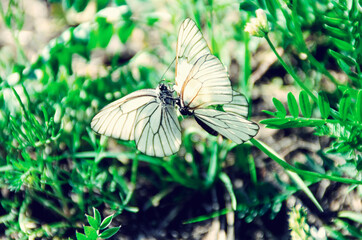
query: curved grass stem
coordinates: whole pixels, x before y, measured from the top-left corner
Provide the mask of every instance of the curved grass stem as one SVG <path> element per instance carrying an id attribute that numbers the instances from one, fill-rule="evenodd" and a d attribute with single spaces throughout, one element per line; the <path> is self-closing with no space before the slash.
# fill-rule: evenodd
<path id="1" fill-rule="evenodd" d="M 265 38 L 269 45 L 277 57 L 279 61 L 286 70 L 293 78 L 303 90 L 305 90 L 309 96 L 313 99 L 314 102 L 317 102 L 317 98 L 304 84 L 301 80 L 296 74 L 285 62 L 281 57 L 276 50 L 269 37 L 267 33 L 265 36 Z"/>

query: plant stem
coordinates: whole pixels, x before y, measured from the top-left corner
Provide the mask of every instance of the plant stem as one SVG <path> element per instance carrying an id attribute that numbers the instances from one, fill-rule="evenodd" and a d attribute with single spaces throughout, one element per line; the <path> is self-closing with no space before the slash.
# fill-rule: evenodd
<path id="1" fill-rule="evenodd" d="M 305 90 L 308 94 L 313 100 L 315 102 L 317 102 L 317 98 L 304 84 L 301 80 L 295 73 L 285 62 L 281 57 L 276 50 L 269 37 L 267 33 L 265 36 L 265 38 L 269 45 L 278 59 L 282 65 L 286 70 L 293 78 L 303 90 Z"/>
<path id="2" fill-rule="evenodd" d="M 258 148 L 272 159 L 275 161 L 285 169 L 305 176 L 323 179 L 328 179 L 333 181 L 340 182 L 348 184 L 354 184 L 361 185 L 362 181 L 354 180 L 356 179 L 351 179 L 323 174 L 318 173 L 299 169 L 289 164 L 283 159 L 273 150 L 267 146 L 267 145 L 260 141 L 255 139 L 250 139 L 251 142 Z"/>

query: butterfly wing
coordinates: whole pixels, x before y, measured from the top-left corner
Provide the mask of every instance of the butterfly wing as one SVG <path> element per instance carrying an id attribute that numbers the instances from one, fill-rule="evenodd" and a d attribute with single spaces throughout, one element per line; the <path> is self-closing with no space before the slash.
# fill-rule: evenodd
<path id="1" fill-rule="evenodd" d="M 137 147 L 141 152 L 151 156 L 163 157 L 171 155 L 178 151 L 181 143 L 181 131 L 174 105 L 163 103 L 159 98 L 155 89 L 144 89 L 132 93 L 118 100 L 107 105 L 92 119 L 91 128 L 97 133 L 118 139 L 127 140 L 135 140 Z"/>
<path id="2" fill-rule="evenodd" d="M 135 128 L 135 141 L 138 149 L 142 152 L 150 156 L 155 156 L 160 157 L 172 155 L 179 150 L 181 142 L 181 131 L 176 112 L 174 106 L 155 102 L 151 102 L 142 108 L 139 114 Z"/>
<path id="3" fill-rule="evenodd" d="M 198 59 L 204 55 L 211 54 L 210 50 L 201 32 L 192 19 L 186 18 L 180 27 L 178 37 L 176 49 L 176 59 L 175 80 L 176 84 L 174 88 L 179 93 L 182 86 L 192 68 Z"/>
<path id="4" fill-rule="evenodd" d="M 259 129 L 258 125 L 253 122 L 247 120 L 239 115 L 232 113 L 219 111 L 214 109 L 198 109 L 194 111 L 194 115 L 197 120 L 202 122 L 215 131 L 227 138 L 238 144 L 240 144 L 250 139 L 256 135 Z"/>
<path id="5" fill-rule="evenodd" d="M 232 101 L 232 92 L 231 83 L 228 77 L 227 71 L 218 58 L 211 54 L 207 54 L 199 58 L 191 70 L 183 84 L 179 95 L 183 106 L 191 109 L 204 108 L 211 105 L 228 103 Z"/>
<path id="6" fill-rule="evenodd" d="M 196 109 L 194 112 L 194 116 L 197 122 L 207 131 L 214 136 L 218 133 L 238 144 L 240 144 L 248 140 L 256 135 L 260 127 L 255 123 L 246 119 L 248 114 L 248 104 L 245 96 L 240 93 L 233 91 L 233 97 L 232 101 L 223 105 L 222 107 L 225 111 L 221 111 L 214 109 L 207 108 L 201 109 Z"/>
<path id="7" fill-rule="evenodd" d="M 157 95 L 155 89 L 142 89 L 144 90 L 139 90 L 127 95 L 126 96 L 107 105 L 96 115 L 94 117 L 91 122 L 91 128 L 96 132 L 100 134 L 118 139 L 127 140 L 134 140 L 134 129 L 136 122 L 137 115 L 139 114 L 140 110 L 150 102 L 156 101 Z"/>
<path id="8" fill-rule="evenodd" d="M 249 111 L 248 102 L 245 96 L 242 94 L 238 92 L 233 90 L 233 96 L 232 101 L 229 102 L 222 105 L 223 110 L 227 112 L 236 114 L 241 116 L 247 119 Z"/>

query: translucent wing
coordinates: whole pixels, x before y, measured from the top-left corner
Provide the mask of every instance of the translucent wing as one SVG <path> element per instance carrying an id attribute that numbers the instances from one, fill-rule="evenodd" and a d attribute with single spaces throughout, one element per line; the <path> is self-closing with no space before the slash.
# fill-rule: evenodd
<path id="1" fill-rule="evenodd" d="M 207 54 L 211 54 L 206 42 L 200 30 L 196 25 L 194 21 L 188 18 L 189 19 L 185 19 L 181 26 L 179 31 L 176 49 L 176 65 L 175 78 L 176 84 L 174 88 L 179 93 L 180 89 L 193 66 L 200 57 Z"/>
<path id="2" fill-rule="evenodd" d="M 91 122 L 91 128 L 96 132 L 100 134 L 118 139 L 127 140 L 134 140 L 134 129 L 136 122 L 136 118 L 140 111 L 145 106 L 150 102 L 156 101 L 157 95 L 155 89 L 143 89 L 132 93 L 127 95 L 126 96 L 107 105 L 96 115 L 94 117 Z"/>
<path id="3" fill-rule="evenodd" d="M 236 91 L 233 91 L 233 96 L 232 100 L 228 103 L 223 104 L 222 107 L 225 112 L 212 109 L 198 109 L 194 111 L 194 115 L 197 122 L 208 132 L 213 135 L 217 135 L 218 132 L 225 137 L 233 141 L 238 144 L 240 144 L 248 140 L 256 135 L 260 127 L 257 124 L 246 119 L 248 115 L 248 103 L 246 97 L 242 94 Z"/>
<path id="4" fill-rule="evenodd" d="M 172 105 L 166 105 L 155 102 L 151 102 L 142 108 L 139 114 L 135 128 L 135 141 L 139 150 L 147 155 L 160 157 L 172 155 L 179 150 L 181 142 L 181 131 L 177 116 L 175 109 Z"/>
<path id="5" fill-rule="evenodd" d="M 233 97 L 231 102 L 222 105 L 222 107 L 224 111 L 236 114 L 241 116 L 245 118 L 249 117 L 248 116 L 249 109 L 248 104 L 246 97 L 242 94 L 236 91 L 233 91 Z"/>
<path id="6" fill-rule="evenodd" d="M 243 117 L 237 114 L 229 112 L 224 112 L 213 109 L 198 109 L 194 111 L 194 117 L 199 123 L 202 122 L 201 126 L 206 125 L 214 131 L 220 134 L 238 144 L 240 144 L 248 140 L 256 135 L 259 129 L 259 127 L 256 123 L 249 121 Z M 204 129 L 209 132 L 207 128 Z"/>
<path id="7" fill-rule="evenodd" d="M 209 54 L 203 56 L 196 62 L 183 84 L 179 95 L 182 103 L 181 102 L 182 107 L 186 107 L 192 110 L 192 109 L 203 108 L 211 105 L 228 103 L 232 101 L 232 92 L 231 83 L 228 77 L 227 71 L 218 58 Z"/>

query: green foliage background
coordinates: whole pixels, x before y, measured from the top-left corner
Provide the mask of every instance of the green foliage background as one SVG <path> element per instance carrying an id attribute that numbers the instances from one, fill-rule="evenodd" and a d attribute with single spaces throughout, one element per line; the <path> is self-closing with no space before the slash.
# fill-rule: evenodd
<path id="1" fill-rule="evenodd" d="M 92 206 L 114 215 L 113 220 L 127 212 L 141 214 L 135 197 L 145 181 L 152 185 L 153 192 L 145 200 L 148 206 L 158 206 L 168 196 L 175 205 L 187 200 L 184 193 L 211 192 L 221 188 L 225 202 L 218 211 L 212 211 L 186 219 L 185 223 L 194 223 L 234 213 L 237 221 L 252 223 L 265 216 L 273 220 L 280 212 L 284 203 L 301 190 L 321 212 L 323 208 L 308 186 L 319 183 L 323 179 L 349 185 L 349 193 L 361 197 L 362 77 L 361 2 L 356 0 L 285 1 L 281 0 L 221 1 L 174 1 L 160 4 L 156 1 L 80 0 L 49 1 L 49 8 L 53 9 L 52 17 L 60 20 L 62 30 L 42 48 L 37 49 L 38 55 L 29 61 L 26 50 L 19 40 L 20 33 L 26 24 L 24 7 L 21 1 L 10 0 L 1 4 L 0 12 L 4 26 L 10 33 L 17 51 L 13 58 L 1 47 L 0 55 L 0 186 L 2 190 L 0 200 L 0 216 L 1 230 L 4 236 L 22 239 L 36 236 L 50 239 L 54 236 L 75 238 L 75 231 L 79 232 L 86 219 L 85 214 L 96 213 Z M 186 16 L 194 19 L 201 28 L 210 47 L 229 70 L 233 88 L 245 94 L 249 100 L 253 119 L 261 120 L 259 125 L 275 129 L 313 128 L 313 134 L 328 139 L 328 145 L 318 150 L 319 160 L 305 154 L 305 162 L 287 161 L 262 141 L 267 140 L 262 126 L 259 136 L 247 143 L 238 146 L 227 140 L 211 136 L 185 119 L 182 146 L 179 154 L 163 159 L 146 156 L 136 151 L 134 143 L 97 137 L 90 129 L 90 119 L 106 104 L 138 89 L 155 88 L 164 74 L 167 81 L 173 82 L 173 65 L 166 71 L 174 59 L 178 27 Z M 257 107 L 267 114 L 255 111 L 252 97 L 255 81 L 251 81 L 253 69 L 253 55 L 266 46 L 279 60 L 272 65 L 283 70 L 278 77 L 290 79 L 295 91 L 270 99 L 275 106 L 263 105 Z M 362 234 L 359 229 L 362 217 L 360 213 L 349 209 L 335 212 L 338 217 L 334 223 L 318 226 L 326 233 L 322 236 L 339 239 L 360 238 Z M 258 7 L 266 10 L 271 32 L 263 39 L 252 38 L 243 29 Z M 291 211 L 289 225 L 293 236 L 315 238 L 305 219 L 306 213 L 298 207 Z M 273 181 L 260 177 L 254 156 L 265 154 L 277 163 L 283 171 L 267 173 Z M 31 211 L 36 205 L 52 217 L 48 223 Z M 90 227 L 84 227 L 85 235 L 94 235 L 88 239 L 97 239 Z M 99 230 L 99 224 L 92 224 L 88 217 L 88 221 L 93 229 Z M 236 184 L 241 178 L 247 184 L 241 187 Z M 88 16 L 87 20 L 77 20 L 82 13 Z M 284 54 L 280 56 L 275 46 L 284 49 Z M 231 70 L 236 64 L 238 71 Z M 94 14 L 85 14 L 92 9 Z M 288 179 L 283 178 L 286 172 Z"/>

